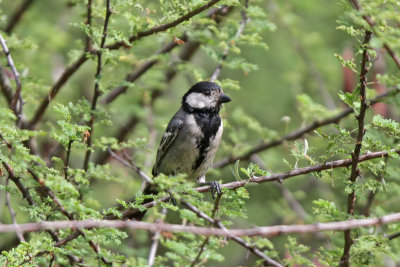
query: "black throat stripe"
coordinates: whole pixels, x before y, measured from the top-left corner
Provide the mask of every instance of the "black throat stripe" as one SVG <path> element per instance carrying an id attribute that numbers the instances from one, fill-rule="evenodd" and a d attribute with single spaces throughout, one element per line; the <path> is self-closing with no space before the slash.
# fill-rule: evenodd
<path id="1" fill-rule="evenodd" d="M 202 164 L 206 157 L 209 151 L 210 143 L 214 138 L 220 127 L 221 123 L 221 119 L 218 113 L 193 113 L 197 126 L 199 127 L 204 135 L 202 139 L 198 141 L 197 146 L 199 150 L 199 154 L 194 165 L 194 169 L 196 169 Z"/>

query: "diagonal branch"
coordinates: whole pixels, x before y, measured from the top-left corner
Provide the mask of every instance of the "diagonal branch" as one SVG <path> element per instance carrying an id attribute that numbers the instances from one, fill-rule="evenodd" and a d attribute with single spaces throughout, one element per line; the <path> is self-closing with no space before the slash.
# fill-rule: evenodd
<path id="1" fill-rule="evenodd" d="M 20 20 L 21 20 L 22 16 L 28 9 L 34 1 L 35 0 L 25 0 L 17 9 L 13 15 L 11 15 L 11 17 L 7 25 L 4 30 L 7 34 L 11 34 L 11 33 Z"/>
<path id="2" fill-rule="evenodd" d="M 323 164 L 300 168 L 291 171 L 258 177 L 253 177 L 247 180 L 236 181 L 220 185 L 223 188 L 234 189 L 243 187 L 249 184 L 271 182 L 277 181 L 282 182 L 283 180 L 302 175 L 336 168 L 352 166 L 352 159 L 344 159 L 340 160 L 327 162 Z M 369 152 L 359 157 L 358 162 L 361 162 L 378 158 L 384 158 L 389 156 L 389 152 L 400 154 L 400 150 L 391 150 L 389 151 Z M 120 216 L 112 214 L 106 214 L 103 218 L 107 220 L 113 220 L 121 218 L 124 219 L 132 217 L 132 215 L 142 211 L 138 208 L 131 208 L 123 211 Z M 168 195 L 156 200 L 143 204 L 142 206 L 147 209 L 151 208 L 162 202 L 166 202 L 170 200 L 170 196 Z M 59 241 L 55 246 L 63 246 L 80 235 L 76 232 Z M 202 193 L 211 191 L 209 186 L 196 187 L 195 190 Z"/>
<path id="3" fill-rule="evenodd" d="M 181 200 L 181 201 L 187 208 L 195 213 L 198 217 L 202 218 L 214 225 L 225 234 L 240 245 L 244 247 L 257 256 L 263 259 L 268 264 L 272 266 L 278 267 L 282 267 L 284 266 L 270 258 L 266 255 L 260 250 L 256 247 L 251 245 L 241 238 L 236 235 L 233 235 L 229 234 L 230 229 L 229 231 L 220 221 L 215 220 L 188 202 Z M 205 229 L 210 229 L 217 230 L 216 228 L 207 228 Z"/>
<path id="4" fill-rule="evenodd" d="M 52 200 L 56 205 L 62 214 L 66 216 L 70 221 L 74 221 L 74 216 L 72 213 L 68 212 L 66 208 L 64 207 L 60 201 L 55 195 L 50 188 L 46 186 L 43 180 L 35 174 L 32 170 L 28 169 L 28 171 L 34 179 L 34 180 L 38 182 L 47 196 L 51 198 Z M 98 245 L 96 245 L 92 240 L 88 240 L 87 241 L 85 233 L 80 229 L 76 229 L 77 233 L 83 237 L 89 244 L 94 251 L 98 254 L 100 253 L 100 249 Z M 99 255 L 100 259 L 106 264 L 110 264 L 110 262 L 104 257 Z M 58 239 L 57 242 L 59 241 Z"/>
<path id="5" fill-rule="evenodd" d="M 155 232 L 153 237 L 152 240 L 153 241 L 151 246 L 150 249 L 148 260 L 148 266 L 151 267 L 154 265 L 154 261 L 156 256 L 159 242 L 159 240 L 161 236 L 161 231 L 156 231 L 158 232 Z M 167 212 L 167 208 L 163 208 L 161 213 L 165 219 L 165 217 Z M 160 218 L 156 220 L 155 223 L 163 223 L 163 218 Z"/>
<path id="6" fill-rule="evenodd" d="M 400 68 L 400 59 L 396 54 L 392 48 L 386 43 L 384 43 L 383 46 L 390 56 L 391 56 L 398 68 Z M 370 17 L 366 15 L 362 15 L 362 18 L 369 24 L 371 28 L 375 26 L 376 23 Z M 350 0 L 358 11 L 363 12 L 362 6 L 358 0 Z"/>
<path id="7" fill-rule="evenodd" d="M 366 98 L 367 80 L 366 75 L 369 69 L 368 62 L 369 64 L 370 58 L 368 52 L 368 45 L 371 38 L 372 33 L 370 31 L 366 31 L 364 40 L 362 46 L 363 52 L 362 57 L 360 79 L 360 103 L 361 101 L 360 111 L 358 116 L 356 116 L 358 123 L 358 132 L 355 146 L 354 151 L 351 156 L 352 156 L 351 174 L 349 180 L 352 183 L 356 182 L 356 180 L 359 174 L 358 164 L 362 146 L 363 137 L 365 133 L 365 129 L 364 125 L 365 114 L 368 107 Z M 350 258 L 350 249 L 353 242 L 350 230 L 346 230 L 344 233 L 345 242 L 344 247 L 343 254 L 340 261 L 339 266 L 348 267 Z M 348 195 L 347 212 L 351 217 L 354 213 L 354 209 L 356 198 L 354 188 L 351 193 Z"/>
<path id="8" fill-rule="evenodd" d="M 16 90 L 10 104 L 10 108 L 12 109 L 17 117 L 17 123 L 19 123 L 21 119 L 22 113 L 22 108 L 23 102 L 21 94 L 21 88 L 22 88 L 20 79 L 20 75 L 17 70 L 15 66 L 10 52 L 2 35 L 0 33 L 0 43 L 3 49 L 7 59 L 8 65 L 10 68 L 13 74 L 16 84 Z"/>
<path id="9" fill-rule="evenodd" d="M 355 111 L 349 107 L 342 111 L 338 114 L 329 118 L 319 121 L 315 121 L 309 125 L 302 128 L 296 130 L 284 136 L 279 139 L 275 140 L 265 143 L 260 144 L 249 151 L 241 155 L 237 156 L 232 156 L 224 158 L 218 162 L 214 164 L 214 168 L 221 168 L 233 163 L 239 160 L 248 160 L 251 156 L 260 152 L 279 145 L 286 141 L 290 141 L 295 140 L 301 137 L 305 134 L 309 133 L 316 129 L 329 124 L 338 123 L 342 119 L 353 113 Z M 369 105 L 374 105 L 386 97 L 400 92 L 400 87 L 379 95 L 373 99 L 369 101 Z"/>
<path id="10" fill-rule="evenodd" d="M 244 9 L 241 13 L 242 17 L 241 21 L 239 22 L 239 26 L 237 31 L 234 37 L 229 43 L 225 50 L 223 52 L 221 59 L 221 61 L 216 68 L 210 78 L 210 81 L 213 82 L 218 79 L 219 76 L 222 68 L 222 62 L 225 61 L 229 54 L 229 51 L 230 49 L 233 45 L 233 41 L 238 38 L 243 32 L 246 26 L 250 20 L 247 16 L 247 14 L 245 10 Z"/>
<path id="11" fill-rule="evenodd" d="M 199 251 L 195 258 L 192 262 L 190 266 L 192 267 L 196 266 L 196 265 L 205 249 L 205 247 L 208 243 L 209 241 L 209 237 L 207 237 L 203 242 L 200 247 Z M 211 214 L 211 219 L 215 221 L 215 217 L 217 210 L 218 212 L 220 200 L 222 195 L 220 195 L 218 194 L 215 200 L 214 206 L 213 210 Z M 211 222 L 210 224 L 212 225 Z"/>
<path id="12" fill-rule="evenodd" d="M 15 231 L 17 236 L 21 243 L 22 242 L 26 242 L 24 237 L 22 233 L 18 227 L 18 224 L 16 218 L 16 214 L 12 206 L 10 198 L 10 194 L 7 190 L 6 192 L 6 204 L 8 207 L 12 222 L 15 227 Z M 8 187 L 9 181 L 9 176 L 6 180 L 6 188 Z"/>
<path id="13" fill-rule="evenodd" d="M 32 119 L 28 122 L 26 127 L 33 130 L 42 118 L 51 100 L 56 96 L 60 89 L 81 66 L 88 58 L 86 54 L 87 53 L 83 53 L 76 61 L 66 68 L 64 72 L 58 80 L 53 86 L 50 91 L 48 96 L 43 99 L 39 107 L 36 111 Z M 179 18 L 174 21 L 157 26 L 145 31 L 139 32 L 135 35 L 129 38 L 129 42 L 131 43 L 140 39 L 144 37 L 165 31 L 178 25 L 183 22 L 188 20 L 222 0 L 212 0 L 204 5 L 186 14 Z M 106 46 L 104 47 L 111 50 L 118 49 L 125 46 L 125 42 L 120 41 Z M 97 53 L 97 51 L 92 51 L 92 53 Z"/>
<path id="14" fill-rule="evenodd" d="M 234 189 L 246 186 L 249 184 L 257 184 L 269 182 L 282 182 L 282 181 L 290 178 L 315 172 L 319 172 L 336 168 L 347 167 L 351 166 L 353 161 L 350 157 L 349 159 L 345 159 L 327 162 L 323 164 L 316 165 L 300 168 L 286 172 L 273 174 L 272 175 L 262 176 L 257 177 L 255 176 L 249 179 L 245 180 L 236 181 L 227 183 L 221 185 L 222 188 Z M 395 153 L 400 154 L 400 150 L 390 150 L 389 152 L 387 151 L 369 152 L 360 156 L 357 162 L 361 162 L 378 158 L 383 158 L 388 157 L 390 153 Z M 161 202 L 169 201 L 170 197 L 168 195 L 157 200 L 144 204 L 143 205 L 144 208 L 150 208 L 156 205 Z M 128 218 L 134 214 L 140 212 L 139 208 L 132 208 L 125 211 L 121 213 L 122 218 Z M 203 186 L 201 187 L 196 187 L 195 190 L 201 193 L 210 192 L 210 186 Z M 117 215 L 110 214 L 103 217 L 106 219 L 111 220 L 118 219 Z"/>
<path id="15" fill-rule="evenodd" d="M 112 44 L 106 46 L 106 48 L 111 49 L 109 50 L 118 49 L 124 45 L 130 46 L 133 42 L 138 40 L 144 37 L 155 34 L 159 32 L 162 32 L 174 27 L 182 23 L 182 22 L 190 20 L 191 18 L 221 1 L 222 0 L 212 0 L 210 1 L 194 10 L 193 10 L 173 21 L 157 26 L 145 31 L 139 32 L 129 38 L 129 44 L 127 44 L 123 41 L 116 42 Z"/>

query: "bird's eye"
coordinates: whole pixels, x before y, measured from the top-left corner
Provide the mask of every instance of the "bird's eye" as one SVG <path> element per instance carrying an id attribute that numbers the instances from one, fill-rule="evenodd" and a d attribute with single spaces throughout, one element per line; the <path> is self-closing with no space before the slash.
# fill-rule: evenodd
<path id="1" fill-rule="evenodd" d="M 208 96 L 212 93 L 211 92 L 210 90 L 207 90 L 203 93 Z"/>

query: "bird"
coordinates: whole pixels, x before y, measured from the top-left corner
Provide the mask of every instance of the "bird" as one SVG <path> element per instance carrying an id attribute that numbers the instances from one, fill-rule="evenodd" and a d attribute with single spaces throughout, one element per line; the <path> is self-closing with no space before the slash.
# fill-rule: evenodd
<path id="1" fill-rule="evenodd" d="M 156 160 L 152 171 L 153 177 L 162 174 L 169 175 L 186 174 L 189 179 L 196 180 L 198 184 L 210 186 L 212 196 L 221 195 L 221 186 L 217 181 L 206 182 L 205 175 L 208 169 L 212 166 L 214 158 L 220 143 L 223 131 L 223 123 L 219 114 L 221 108 L 223 104 L 231 101 L 231 98 L 225 94 L 220 86 L 214 82 L 202 81 L 195 84 L 183 95 L 182 99 L 181 106 L 171 119 L 162 137 L 157 151 Z"/>

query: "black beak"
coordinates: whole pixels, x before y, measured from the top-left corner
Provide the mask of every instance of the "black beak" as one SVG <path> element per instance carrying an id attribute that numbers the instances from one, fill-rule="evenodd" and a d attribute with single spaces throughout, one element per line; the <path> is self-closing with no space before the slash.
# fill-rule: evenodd
<path id="1" fill-rule="evenodd" d="M 222 104 L 220 103 L 223 103 L 230 102 L 231 100 L 232 99 L 228 96 L 224 94 L 222 94 L 219 96 L 218 103 Z"/>

